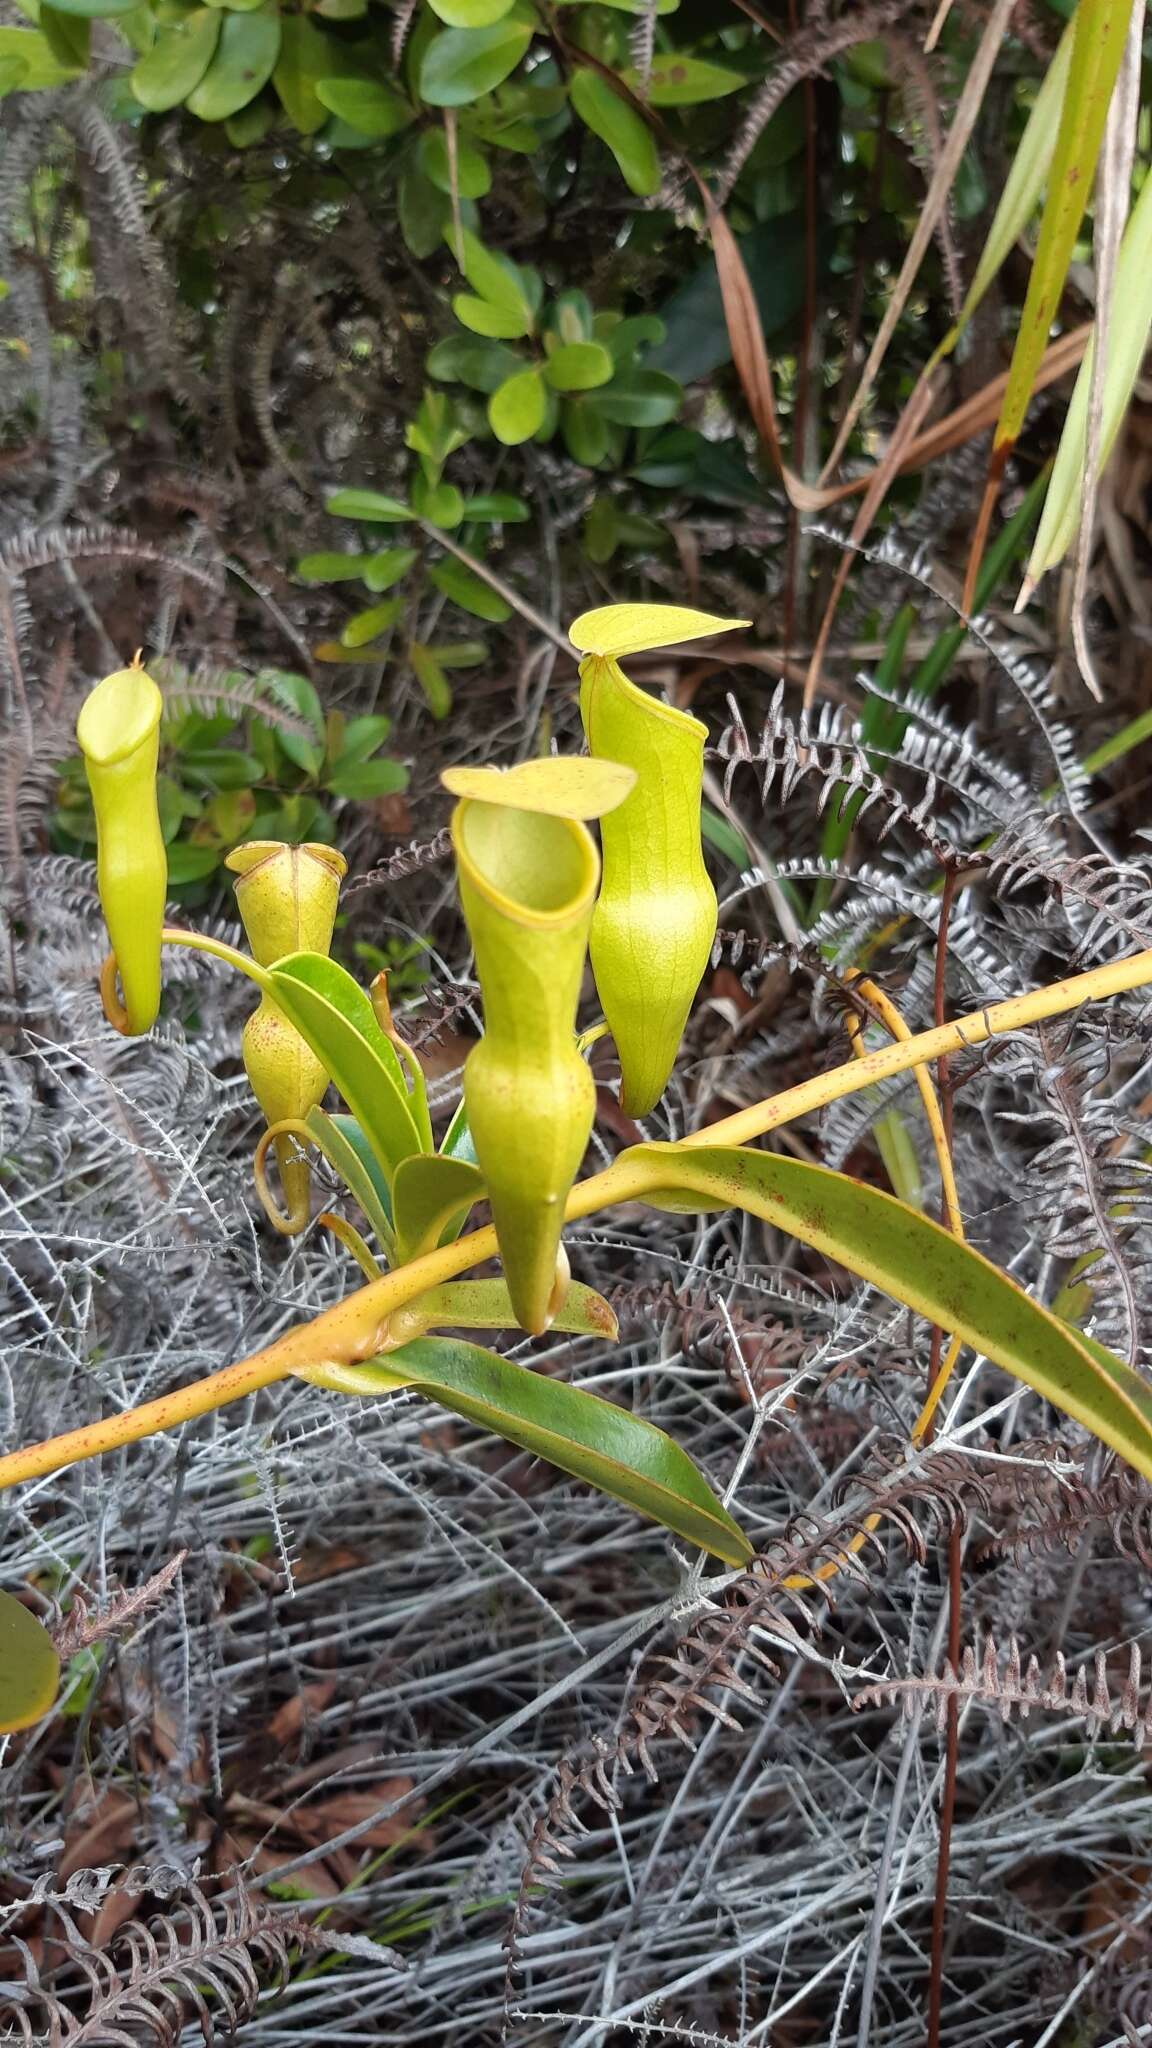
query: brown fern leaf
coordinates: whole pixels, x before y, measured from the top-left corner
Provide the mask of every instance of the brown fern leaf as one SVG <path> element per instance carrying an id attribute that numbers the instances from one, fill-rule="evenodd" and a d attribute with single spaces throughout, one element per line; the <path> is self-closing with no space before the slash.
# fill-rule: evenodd
<path id="1" fill-rule="evenodd" d="M 92 1949 L 65 1910 L 57 1908 L 66 1933 L 51 1944 L 84 1979 L 74 1998 L 62 1990 L 60 1962 L 54 1965 L 52 1986 L 45 1983 L 31 1950 L 17 1937 L 12 1937 L 24 1960 L 26 1984 L 10 1989 L 13 2039 L 34 2048 L 141 2048 L 141 2043 L 173 2048 L 190 2018 L 198 2022 L 207 2048 L 232 2034 L 254 2011 L 263 1989 L 256 1959 L 281 1987 L 289 1974 L 291 1948 L 312 1944 L 311 1929 L 297 1916 L 276 1912 L 240 1891 L 214 1906 L 198 1886 L 191 1886 L 185 1903 L 168 1915 L 124 1924 L 110 1950 Z"/>
<path id="2" fill-rule="evenodd" d="M 1097 1650 L 1091 1667 L 1081 1664 L 1069 1680 L 1065 1657 L 1058 1651 L 1046 1679 L 1034 1654 L 1024 1664 L 1016 1637 L 1010 1636 L 1003 1665 L 996 1639 L 989 1633 L 982 1651 L 978 1644 L 965 1648 L 958 1672 L 947 1659 L 938 1675 L 889 1679 L 856 1692 L 851 1703 L 856 1710 L 885 1703 L 900 1706 L 907 1721 L 933 1709 L 938 1732 L 945 1728 L 950 1702 L 972 1700 L 995 1707 L 1006 1724 L 1015 1711 L 1024 1719 L 1037 1710 L 1065 1713 L 1086 1722 L 1090 1740 L 1104 1727 L 1114 1735 L 1122 1728 L 1130 1732 L 1137 1746 L 1146 1743 L 1152 1712 L 1152 1702 L 1141 1700 L 1142 1653 L 1138 1642 L 1131 1645 L 1127 1675 L 1112 1688 L 1104 1649 Z"/>
<path id="3" fill-rule="evenodd" d="M 421 842 L 414 841 L 399 850 L 382 863 L 348 883 L 343 892 L 344 899 L 367 889 L 387 885 L 447 859 L 451 852 L 451 838 L 449 828 L 444 828 L 427 841 Z"/>
<path id="4" fill-rule="evenodd" d="M 163 1597 L 178 1574 L 187 1555 L 187 1550 L 181 1550 L 150 1578 L 138 1587 L 121 1590 L 114 1594 L 102 1611 L 93 1615 L 82 1597 L 76 1596 L 66 1617 L 53 1633 L 59 1656 L 66 1659 L 97 1642 L 119 1634 L 132 1627 L 151 1606 Z"/>

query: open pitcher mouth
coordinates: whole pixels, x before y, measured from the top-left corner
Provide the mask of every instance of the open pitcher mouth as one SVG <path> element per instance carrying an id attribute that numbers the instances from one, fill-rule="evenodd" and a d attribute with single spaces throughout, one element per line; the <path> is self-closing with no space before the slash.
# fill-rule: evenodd
<path id="1" fill-rule="evenodd" d="M 128 759 L 155 733 L 163 713 L 163 698 L 157 685 L 142 667 L 132 667 L 110 673 L 90 694 L 81 708 L 76 727 L 78 743 L 87 760 L 98 767 L 112 767 Z"/>
<path id="2" fill-rule="evenodd" d="M 585 913 L 594 900 L 600 877 L 599 854 L 585 826 L 570 819 L 465 798 L 458 804 L 452 820 L 453 843 L 460 868 L 470 882 L 499 912 L 541 930 L 560 926 Z"/>

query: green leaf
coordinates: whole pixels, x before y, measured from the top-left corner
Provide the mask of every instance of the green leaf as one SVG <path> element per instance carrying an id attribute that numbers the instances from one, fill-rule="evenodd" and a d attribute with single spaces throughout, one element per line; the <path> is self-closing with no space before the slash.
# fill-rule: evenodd
<path id="1" fill-rule="evenodd" d="M 424 176 L 415 162 L 410 162 L 401 177 L 398 192 L 397 216 L 403 240 L 410 253 L 421 260 L 433 255 L 440 245 L 444 228 L 451 219 L 452 210 L 450 200 Z"/>
<path id="2" fill-rule="evenodd" d="M 654 315 L 633 315 L 617 322 L 602 336 L 617 366 L 622 366 L 630 362 L 640 348 L 660 344 L 665 340 L 666 330 L 664 322 Z"/>
<path id="3" fill-rule="evenodd" d="M 307 16 L 285 14 L 282 19 L 281 49 L 273 74 L 273 86 L 297 133 L 310 136 L 324 126 L 330 111 L 317 94 L 317 82 L 333 67 L 334 43 L 319 30 Z"/>
<path id="4" fill-rule="evenodd" d="M 287 956 L 264 974 L 268 994 L 315 1052 L 360 1127 L 390 1185 L 401 1160 L 424 1149 L 409 1099 L 406 1077 L 394 1047 L 378 1024 L 369 997 L 339 964 L 317 953 L 303 952 Z"/>
<path id="5" fill-rule="evenodd" d="M 640 115 L 620 97 L 600 74 L 585 66 L 577 70 L 571 79 L 570 96 L 573 109 L 586 126 L 607 146 L 614 157 L 629 189 L 638 196 L 651 196 L 658 188 L 660 180 L 659 158 L 652 135 Z"/>
<path id="6" fill-rule="evenodd" d="M 492 307 L 525 320 L 524 333 L 531 331 L 536 310 L 535 274 L 523 269 L 501 253 L 488 250 L 476 235 L 464 227 L 457 236 L 453 225 L 444 227 L 443 238 L 475 293 Z"/>
<path id="7" fill-rule="evenodd" d="M 518 65 L 532 42 L 533 28 L 510 15 L 492 25 L 475 29 L 453 28 L 436 35 L 425 51 L 420 73 L 419 95 L 428 105 L 455 108 L 473 102 L 498 87 Z"/>
<path id="8" fill-rule="evenodd" d="M 418 1295 L 400 1313 L 402 1328 L 395 1333 L 401 1336 L 411 1324 L 412 1340 L 435 1328 L 510 1329 L 517 1326 L 507 1281 L 501 1278 L 449 1282 Z M 595 1290 L 570 1281 L 561 1306 L 549 1324 L 549 1332 L 613 1339 L 618 1335 L 618 1322 L 609 1304 Z M 447 1159 L 437 1164 L 452 1164 Z"/>
<path id="9" fill-rule="evenodd" d="M 731 341 L 725 316 L 714 257 L 709 257 L 676 291 L 659 312 L 667 328 L 665 339 L 654 346 L 647 367 L 664 371 L 686 384 L 707 376 L 731 360 Z M 802 215 L 791 214 L 767 221 L 739 238 L 739 249 L 748 272 L 765 338 L 770 341 L 794 323 L 803 301 L 806 254 L 806 236 Z"/>
<path id="10" fill-rule="evenodd" d="M 203 76 L 185 101 L 189 111 L 205 122 L 222 122 L 253 101 L 270 78 L 278 58 L 281 40 L 281 23 L 278 11 L 271 6 L 249 13 L 228 13 L 223 16 L 217 47 Z"/>
<path id="11" fill-rule="evenodd" d="M 342 1113 L 333 1115 L 315 1106 L 303 1120 L 315 1144 L 342 1179 L 361 1209 L 390 1263 L 394 1263 L 394 1235 L 391 1219 L 391 1198 L 388 1183 L 358 1123 L 352 1116 Z"/>
<path id="12" fill-rule="evenodd" d="M 380 593 L 390 588 L 405 576 L 418 558 L 418 550 L 410 548 L 383 549 L 364 559 L 362 579 L 369 590 L 375 593 Z"/>
<path id="13" fill-rule="evenodd" d="M 683 396 L 682 388 L 674 378 L 660 371 L 649 369 L 632 369 L 619 372 L 609 384 L 596 391 L 589 403 L 604 421 L 634 428 L 660 426 L 673 419 L 679 411 Z"/>
<path id="14" fill-rule="evenodd" d="M 423 518 L 442 531 L 451 531 L 460 525 L 464 516 L 464 499 L 457 486 L 444 481 L 431 485 L 422 477 L 416 477 L 413 482 L 412 497 L 414 510 Z"/>
<path id="15" fill-rule="evenodd" d="M 561 410 L 561 425 L 566 448 L 574 461 L 590 468 L 597 468 L 604 463 L 609 453 L 611 432 L 608 422 L 589 404 L 578 400 L 565 403 Z"/>
<path id="16" fill-rule="evenodd" d="M 1152 1477 L 1152 1388 L 1126 1364 L 1096 1344 L 1088 1344 L 971 1247 L 896 1198 L 836 1172 L 772 1154 L 736 1148 L 649 1145 L 626 1152 L 622 1158 L 645 1168 L 651 1179 L 643 1199 L 678 1210 L 741 1208 L 784 1230 L 966 1342 L 1081 1423 L 1146 1477 Z"/>
<path id="17" fill-rule="evenodd" d="M 508 376 L 521 368 L 520 360 L 512 350 L 460 336 L 452 336 L 437 344 L 429 354 L 425 367 L 428 375 L 439 381 L 463 383 L 468 389 L 491 395 Z"/>
<path id="18" fill-rule="evenodd" d="M 255 755 L 230 748 L 190 748 L 184 753 L 182 763 L 185 780 L 213 790 L 228 790 L 249 789 L 263 778 L 263 764 Z"/>
<path id="19" fill-rule="evenodd" d="M 0 98 L 13 89 L 32 91 L 52 88 L 77 76 L 81 68 L 76 63 L 61 63 L 46 36 L 34 30 L 0 25 Z"/>
<path id="20" fill-rule="evenodd" d="M 415 642 L 409 646 L 408 654 L 410 663 L 434 718 L 441 720 L 447 716 L 452 704 L 452 691 L 437 651 Z"/>
<path id="21" fill-rule="evenodd" d="M 306 678 L 290 672 L 275 671 L 268 678 L 269 693 L 277 702 L 311 727 L 311 735 L 277 730 L 277 742 L 288 760 L 308 775 L 318 775 L 323 762 L 325 750 L 325 720 L 320 700 L 312 683 Z"/>
<path id="22" fill-rule="evenodd" d="M 140 0 L 52 0 L 58 12 L 68 15 L 89 18 L 113 18 L 133 11 Z"/>
<path id="23" fill-rule="evenodd" d="M 524 523 L 532 517 L 529 507 L 519 497 L 503 493 L 491 493 L 465 499 L 465 518 L 467 522 L 484 523 Z"/>
<path id="24" fill-rule="evenodd" d="M 449 599 L 473 615 L 492 623 L 504 623 L 511 615 L 509 605 L 474 572 L 453 558 L 447 558 L 429 571 L 431 582 Z"/>
<path id="25" fill-rule="evenodd" d="M 462 136 L 458 136 L 456 147 L 456 189 L 462 198 L 474 200 L 485 197 L 491 188 L 491 175 L 486 158 L 481 151 Z M 453 190 L 451 160 L 445 134 L 440 128 L 424 132 L 420 142 L 418 156 L 421 170 L 434 186 L 449 196 Z M 504 11 L 515 1 L 506 0 Z"/>
<path id="26" fill-rule="evenodd" d="M 457 1237 L 474 1204 L 483 1198 L 486 1189 L 482 1173 L 475 1164 L 438 1153 L 411 1157 L 398 1168 L 393 1185 L 393 1206 L 399 1263 L 404 1264 Z M 510 1327 L 516 1319 L 510 1315 L 491 1327 Z M 453 1317 L 452 1321 L 468 1326 L 466 1317 Z"/>
<path id="27" fill-rule="evenodd" d="M 738 872 L 742 873 L 752 865 L 752 858 L 746 843 L 737 829 L 724 817 L 709 805 L 703 804 L 701 814 L 701 829 L 704 840 L 731 862 Z"/>
<path id="28" fill-rule="evenodd" d="M 313 553 L 299 559 L 296 564 L 296 574 L 305 581 L 321 583 L 361 580 L 364 575 L 364 565 L 372 558 L 361 554 L 350 554 L 332 551 Z"/>
<path id="29" fill-rule="evenodd" d="M 402 600 L 394 598 L 359 612 L 348 620 L 341 633 L 341 644 L 346 647 L 356 649 L 367 645 L 394 624 L 402 609 Z"/>
<path id="30" fill-rule="evenodd" d="M 709 62 L 672 53 L 666 53 L 655 57 L 645 84 L 634 70 L 626 70 L 620 75 L 634 93 L 655 107 L 691 106 L 723 97 L 740 90 L 750 82 L 745 76 Z"/>
<path id="31" fill-rule="evenodd" d="M 409 784 L 409 772 L 403 764 L 390 758 L 374 759 L 337 768 L 326 780 L 325 787 L 335 795 L 349 800 L 368 801 L 405 791 Z"/>
<path id="32" fill-rule="evenodd" d="M 373 139 L 384 139 L 397 133 L 414 120 L 413 110 L 397 92 L 372 79 L 334 76 L 316 79 L 314 89 L 321 105 L 358 132 Z"/>
<path id="33" fill-rule="evenodd" d="M 171 884 L 180 885 L 202 880 L 214 872 L 220 863 L 221 849 L 217 847 L 204 847 L 191 844 L 186 841 L 175 841 L 167 847 L 168 880 Z"/>
<path id="34" fill-rule="evenodd" d="M 69 15 L 48 4 L 41 4 L 39 12 L 39 27 L 58 62 L 69 69 L 83 70 L 87 65 L 91 46 L 91 21 L 89 17 Z"/>
<path id="35" fill-rule="evenodd" d="M 428 649 L 444 670 L 468 669 L 480 665 L 488 658 L 488 645 L 482 639 L 437 645 Z"/>
<path id="36" fill-rule="evenodd" d="M 389 523 L 404 523 L 412 518 L 411 508 L 401 500 L 370 490 L 358 489 L 345 489 L 332 494 L 325 500 L 325 508 L 331 514 L 368 522 Z"/>
<path id="37" fill-rule="evenodd" d="M 132 91 L 141 104 L 151 112 L 162 112 L 182 103 L 201 80 L 216 50 L 221 28 L 221 15 L 204 6 L 195 10 L 171 27 L 161 29 L 150 51 L 138 61 L 130 76 Z"/>
<path id="38" fill-rule="evenodd" d="M 47 1715 L 56 1698 L 60 1675 L 59 1657 L 54 1644 L 43 1624 L 12 1594 L 0 1590 L 0 1731 L 5 1733 L 29 1727 Z"/>
<path id="39" fill-rule="evenodd" d="M 530 334 L 532 327 L 531 315 L 525 312 L 510 310 L 469 294 L 456 294 L 451 301 L 454 315 L 470 331 L 488 339 L 507 340 L 522 338 Z"/>
<path id="40" fill-rule="evenodd" d="M 365 714 L 349 721 L 343 729 L 336 758 L 336 764 L 342 768 L 368 759 L 389 735 L 393 721 L 385 714 Z"/>
<path id="41" fill-rule="evenodd" d="M 599 343 L 591 341 L 575 341 L 560 344 L 548 357 L 544 367 L 544 374 L 551 387 L 560 392 L 581 392 L 607 385 L 613 377 L 615 366 L 610 352 Z"/>
<path id="42" fill-rule="evenodd" d="M 460 1340 L 423 1337 L 359 1368 L 318 1367 L 302 1375 L 316 1383 L 355 1393 L 387 1392 L 404 1387 L 415 1388 L 445 1407 L 634 1508 L 686 1540 L 737 1566 L 746 1563 L 752 1553 L 748 1540 L 722 1506 L 692 1462 L 674 1441 L 642 1419 L 596 1396 Z"/>
<path id="43" fill-rule="evenodd" d="M 490 398 L 487 410 L 488 420 L 495 437 L 505 445 L 514 446 L 529 441 L 539 429 L 546 417 L 546 388 L 542 377 L 536 369 L 528 369 L 516 373 L 505 380 Z"/>
<path id="44" fill-rule="evenodd" d="M 433 11 L 443 23 L 450 27 L 464 29 L 475 29 L 488 27 L 504 19 L 515 4 L 515 0 L 428 0 Z"/>

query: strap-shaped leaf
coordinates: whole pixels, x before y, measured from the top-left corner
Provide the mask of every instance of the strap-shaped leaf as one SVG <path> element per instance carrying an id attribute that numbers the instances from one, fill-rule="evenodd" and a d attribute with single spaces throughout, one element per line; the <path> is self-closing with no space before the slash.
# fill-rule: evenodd
<path id="1" fill-rule="evenodd" d="M 474 1204 L 484 1196 L 485 1182 L 479 1168 L 464 1159 L 432 1154 L 411 1156 L 398 1166 L 392 1188 L 398 1262 L 403 1265 L 457 1236 Z"/>
<path id="2" fill-rule="evenodd" d="M 565 1382 L 535 1372 L 480 1347 L 455 1339 L 421 1338 L 359 1367 L 316 1367 L 298 1375 L 335 1390 L 359 1394 L 384 1393 L 406 1387 L 415 1388 L 442 1405 L 632 1507 L 687 1540 L 733 1564 L 745 1563 L 752 1547 L 686 1454 L 662 1431 L 625 1410 Z"/>
<path id="3" fill-rule="evenodd" d="M 15 1596 L 0 1590 L 0 1733 L 26 1728 L 42 1718 L 51 1709 L 59 1684 L 59 1658 L 53 1641 L 39 1620 Z"/>
<path id="4" fill-rule="evenodd" d="M 515 1315 L 506 1281 L 501 1278 L 452 1281 L 425 1291 L 395 1315 L 391 1322 L 392 1336 L 413 1339 L 430 1331 L 448 1329 L 514 1329 Z M 549 1327 L 549 1334 L 571 1334 L 611 1340 L 618 1335 L 617 1317 L 606 1300 L 593 1289 L 570 1280 L 561 1305 Z"/>
<path id="5" fill-rule="evenodd" d="M 1084 1425 L 1146 1477 L 1152 1478 L 1152 1390 L 1131 1368 L 1093 1341 L 1083 1340 L 974 1249 L 899 1200 L 840 1173 L 777 1155 L 738 1148 L 654 1145 L 631 1149 L 624 1157 L 647 1168 L 652 1178 L 643 1198 L 656 1206 L 691 1212 L 736 1206 L 775 1224 L 968 1343 Z"/>
<path id="6" fill-rule="evenodd" d="M 369 997 L 341 966 L 317 953 L 303 952 L 289 955 L 264 972 L 267 991 L 323 1063 L 390 1182 L 402 1160 L 424 1149 L 410 1102 L 406 1081 L 397 1053 L 377 1021 Z"/>
<path id="7" fill-rule="evenodd" d="M 331 1114 L 317 1107 L 304 1120 L 307 1131 L 330 1164 L 343 1180 L 370 1224 L 380 1246 L 392 1264 L 395 1238 L 392 1223 L 391 1194 L 384 1174 L 355 1118 L 346 1114 Z"/>

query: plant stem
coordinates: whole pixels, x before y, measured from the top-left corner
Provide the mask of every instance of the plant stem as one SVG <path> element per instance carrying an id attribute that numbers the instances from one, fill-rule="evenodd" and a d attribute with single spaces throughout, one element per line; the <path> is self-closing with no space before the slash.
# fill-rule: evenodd
<path id="1" fill-rule="evenodd" d="M 386 1337 L 388 1318 L 420 1293 L 499 1253 L 495 1231 L 487 1225 L 365 1286 L 255 1355 L 147 1404 L 0 1458 L 0 1489 L 146 1437 L 244 1397 L 303 1368 L 329 1362 L 359 1363 L 380 1349 Z M 880 1048 L 738 1112 L 679 1141 L 685 1148 L 741 1145 L 863 1088 L 1015 1030 L 1152 982 L 1152 951 L 1146 951 L 993 1005 L 951 1023 Z M 645 1169 L 625 1154 L 610 1167 L 573 1187 L 564 1210 L 567 1222 L 604 1208 L 642 1198 L 649 1181 Z M 193 935 L 171 931 L 165 935 L 177 943 L 193 943 Z"/>

